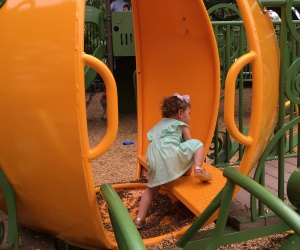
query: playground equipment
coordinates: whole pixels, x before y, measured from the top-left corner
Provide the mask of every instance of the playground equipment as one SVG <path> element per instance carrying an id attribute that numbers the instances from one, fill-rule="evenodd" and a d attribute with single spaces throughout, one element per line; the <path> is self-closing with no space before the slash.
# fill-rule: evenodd
<path id="1" fill-rule="evenodd" d="M 113 76 L 106 66 L 100 61 L 83 53 L 84 19 L 85 1 L 66 1 L 38 1 L 34 2 L 6 1 L 0 9 L 0 18 L 1 40 L 0 45 L 1 63 L 1 105 L 0 112 L 7 125 L 2 124 L 0 129 L 1 147 L 0 163 L 1 169 L 12 187 L 16 195 L 16 206 L 18 222 L 36 230 L 43 231 L 79 246 L 92 248 L 101 247 L 109 247 L 113 245 L 105 236 L 105 231 L 102 225 L 98 208 L 90 165 L 90 161 L 105 152 L 114 140 L 118 126 L 117 97 L 116 86 Z M 88 65 L 98 71 L 106 83 L 107 99 L 109 106 L 107 112 L 108 123 L 107 132 L 103 140 L 94 148 L 89 148 L 85 106 L 84 65 Z M 2 199 L 2 209 L 6 210 Z M 62 22 L 57 17 L 63 17 Z"/>
<path id="2" fill-rule="evenodd" d="M 85 41 L 84 45 L 85 45 L 84 51 L 88 54 L 92 55 L 100 60 L 104 58 L 106 54 L 105 36 L 104 31 L 104 18 L 103 11 L 91 6 L 86 6 L 85 11 L 85 27 L 84 31 L 85 37 L 84 36 Z M 98 73 L 93 69 L 85 65 L 85 89 L 87 90 L 95 79 Z"/>
<path id="3" fill-rule="evenodd" d="M 98 209 L 90 162 L 107 150 L 115 138 L 118 124 L 116 86 L 112 75 L 102 62 L 83 53 L 84 1 L 64 0 L 53 2 L 40 0 L 33 3 L 10 0 L 2 3 L 0 10 L 0 28 L 1 32 L 0 49 L 0 115 L 5 122 L 0 124 L 0 148 L 1 184 L 5 198 L 1 198 L 1 208 L 9 211 L 9 226 L 15 222 L 14 207 L 19 222 L 32 229 L 48 233 L 78 247 L 89 248 L 115 248 L 126 249 L 144 249 L 143 244 L 154 243 L 150 240 L 142 242 L 132 222 L 126 215 L 126 211 L 109 185 L 102 185 L 101 190 L 109 206 L 117 242 L 111 239 L 103 227 Z M 195 247 L 195 243 L 190 243 L 191 237 L 201 226 L 215 219 L 219 206 L 221 215 L 218 219 L 216 234 L 211 242 L 211 250 L 218 246 L 228 211 L 228 206 L 240 186 L 253 193 L 278 214 L 299 235 L 299 215 L 276 198 L 270 195 L 260 186 L 246 177 L 262 154 L 272 133 L 274 127 L 278 94 L 279 60 L 276 38 L 270 19 L 256 0 L 237 1 L 244 21 L 249 45 L 249 52 L 236 61 L 229 72 L 226 83 L 225 117 L 228 128 L 234 138 L 245 145 L 245 152 L 238 172 L 227 168 L 223 173 L 209 165 L 204 166 L 213 174 L 213 181 L 207 185 L 200 183 L 191 175 L 163 187 L 183 202 L 199 218 L 182 237 L 178 243 L 179 247 Z M 174 92 L 191 94 L 193 118 L 191 126 L 193 136 L 204 141 L 206 154 L 211 142 L 217 117 L 219 98 L 219 64 L 217 48 L 209 18 L 201 1 L 160 1 L 136 0 L 132 2 L 134 18 L 137 63 L 138 133 L 138 179 L 142 168 L 146 168 L 145 155 L 147 144 L 145 132 L 159 119 L 158 104 L 163 97 Z M 88 145 L 88 136 L 86 123 L 83 68 L 85 64 L 95 69 L 105 81 L 108 105 L 107 115 L 108 121 L 107 133 L 99 145 L 91 150 Z M 253 71 L 253 86 L 252 115 L 248 135 L 244 135 L 236 128 L 234 120 L 234 101 L 235 81 L 240 69 L 251 62 Z M 297 207 L 299 202 L 295 187 L 295 175 L 290 185 L 290 192 Z M 17 248 L 17 234 L 10 233 L 9 241 Z M 64 16 L 64 22 L 55 23 L 55 17 Z M 155 20 L 151 10 L 153 6 L 159 6 L 155 11 Z M 16 201 L 9 199 L 15 193 Z M 191 190 L 199 192 L 197 198 Z M 22 43 L 17 42 L 22 36 Z M 228 182 L 224 188 L 226 177 Z"/>

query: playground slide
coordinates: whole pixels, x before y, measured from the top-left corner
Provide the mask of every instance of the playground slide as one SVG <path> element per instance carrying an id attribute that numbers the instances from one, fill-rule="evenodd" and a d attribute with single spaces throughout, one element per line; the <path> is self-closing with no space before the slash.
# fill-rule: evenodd
<path id="1" fill-rule="evenodd" d="M 197 138 L 204 142 L 206 154 L 211 144 L 217 117 L 220 95 L 219 62 L 216 42 L 211 25 L 202 1 L 184 1 L 176 0 L 171 3 L 167 1 L 144 1 L 132 0 L 133 7 L 137 69 L 138 125 L 138 157 L 137 178 L 141 176 L 142 169 L 148 169 L 145 156 L 148 144 L 146 133 L 160 118 L 159 104 L 163 98 L 177 92 L 191 95 L 191 133 L 193 138 Z M 245 152 L 239 170 L 243 174 L 248 175 L 260 157 L 273 131 L 275 120 L 278 97 L 279 71 L 279 58 L 277 42 L 272 23 L 267 13 L 263 12 L 256 0 L 237 1 L 245 25 L 250 51 L 235 62 L 229 72 L 226 82 L 225 105 L 225 120 L 229 131 L 234 139 L 245 145 Z M 221 171 L 205 163 L 204 167 L 212 173 L 212 181 L 208 183 L 201 183 L 193 176 L 183 177 L 163 187 L 174 195 L 197 216 L 201 214 L 223 187 L 225 182 Z M 253 72 L 253 91 L 251 120 L 248 135 L 243 135 L 236 126 L 234 118 L 234 102 L 236 79 L 243 67 L 252 62 Z M 216 218 L 216 213 L 206 222 L 209 223 Z M 148 11 L 156 5 L 155 12 Z M 168 19 L 164 14 L 168 12 Z M 239 191 L 237 187 L 235 194 Z"/>
<path id="2" fill-rule="evenodd" d="M 85 84 L 85 90 L 88 90 L 91 85 L 96 78 L 98 73 L 93 69 L 90 67 L 86 66 L 84 70 Z M 100 60 L 101 60 L 105 57 L 106 53 L 106 46 L 104 45 L 99 45 L 96 49 L 93 54 L 93 57 L 97 58 Z"/>
<path id="3" fill-rule="evenodd" d="M 204 3 L 200 1 L 183 1 L 179 0 L 171 1 L 136 1 L 132 1 L 134 22 L 137 71 L 138 125 L 138 158 L 139 162 L 137 179 L 142 167 L 148 168 L 145 158 L 148 142 L 146 134 L 150 129 L 161 117 L 159 105 L 163 98 L 176 92 L 191 95 L 191 122 L 190 126 L 192 136 L 201 140 L 204 144 L 206 154 L 211 144 L 218 113 L 220 94 L 220 65 L 218 51 L 213 30 Z M 210 183 L 201 183 L 193 176 L 185 176 L 163 187 L 174 195 L 197 216 L 201 213 L 223 187 L 225 182 L 222 172 L 205 163 L 205 168 L 212 173 L 213 179 Z M 149 10 L 156 5 L 155 12 Z M 168 12 L 168 18 L 164 17 Z"/>
<path id="4" fill-rule="evenodd" d="M 116 87 L 113 77 L 104 64 L 94 58 L 83 53 L 83 32 L 85 1 L 65 0 L 50 1 L 38 0 L 33 3 L 9 0 L 0 9 L 0 28 L 1 32 L 0 47 L 0 111 L 1 117 L 5 122 L 0 123 L 0 166 L 16 194 L 17 214 L 19 223 L 35 230 L 49 233 L 74 245 L 89 248 L 115 248 L 116 244 L 103 228 L 96 198 L 90 162 L 107 150 L 115 138 L 118 124 Z M 219 101 L 219 64 L 217 48 L 211 25 L 202 1 L 190 0 L 183 1 L 133 0 L 133 8 L 137 58 L 138 98 L 138 145 L 139 161 L 143 162 L 147 146 L 146 132 L 160 118 L 159 103 L 163 97 L 176 92 L 190 95 L 192 103 L 192 117 L 191 130 L 193 137 L 198 138 L 204 142 L 206 154 L 211 143 L 217 117 Z M 274 31 L 268 16 L 264 14 L 255 0 L 238 1 L 245 24 L 250 48 L 249 53 L 237 61 L 229 73 L 226 89 L 226 118 L 229 129 L 234 137 L 246 145 L 246 150 L 240 169 L 241 173 L 248 174 L 262 152 L 272 132 L 278 95 L 278 56 Z M 106 85 L 108 106 L 108 132 L 98 146 L 89 149 L 85 109 L 84 64 L 96 69 L 104 80 Z M 232 115 L 235 77 L 244 63 L 253 63 L 253 92 L 252 115 L 249 134 L 245 136 L 236 131 Z M 208 165 L 206 166 L 213 174 L 213 181 L 205 186 L 210 195 L 205 200 L 201 195 L 208 194 L 204 189 L 204 184 L 195 181 L 192 176 L 165 187 L 185 203 L 194 213 L 199 215 L 225 183 L 222 172 Z M 198 190 L 200 195 L 195 199 L 186 193 L 191 190 Z M 6 210 L 4 200 L 1 198 L 1 209 Z M 199 202 L 205 204 L 199 208 Z"/>
<path id="5" fill-rule="evenodd" d="M 102 60 L 106 55 L 106 49 L 104 29 L 104 18 L 103 11 L 91 6 L 86 6 L 85 9 L 85 24 L 88 24 L 87 27 L 88 30 L 84 31 L 89 35 L 86 35 L 87 41 L 84 42 L 91 47 L 94 47 L 93 43 L 95 43 L 95 41 L 98 41 L 98 45 L 94 51 L 92 55 L 100 60 Z M 92 68 L 87 66 L 86 65 L 84 69 L 85 83 L 85 90 L 88 90 L 93 82 L 96 78 L 98 73 Z M 98 33 L 95 32 L 97 29 Z M 97 34 L 98 36 L 95 35 Z"/>

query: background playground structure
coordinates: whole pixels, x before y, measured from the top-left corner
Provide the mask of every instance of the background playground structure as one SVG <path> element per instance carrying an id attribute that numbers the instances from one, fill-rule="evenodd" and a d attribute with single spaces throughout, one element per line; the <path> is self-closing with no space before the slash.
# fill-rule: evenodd
<path id="1" fill-rule="evenodd" d="M 219 77 L 219 59 L 213 33 L 219 26 L 211 26 L 203 4 L 197 1 L 190 2 L 187 6 L 173 0 L 174 5 L 170 12 L 169 26 L 163 26 L 151 31 L 152 19 L 146 12 L 150 3 L 144 0 L 143 4 L 133 1 L 133 13 L 138 13 L 134 19 L 136 31 L 137 71 L 137 95 L 139 127 L 138 140 L 139 164 L 137 174 L 138 179 L 140 168 L 144 164 L 145 142 L 145 131 L 158 116 L 156 111 L 147 113 L 151 108 L 155 109 L 153 103 L 170 91 L 192 91 L 193 99 L 198 103 L 196 96 L 198 89 L 192 84 L 185 87 L 179 84 L 185 79 L 175 78 L 174 66 L 180 57 L 168 63 L 168 49 L 160 53 L 148 43 L 149 30 L 169 42 L 169 36 L 165 36 L 163 32 L 175 31 L 174 50 L 191 44 L 195 47 L 188 47 L 188 63 L 194 62 L 200 66 L 207 62 L 206 70 L 210 70 L 212 78 L 206 82 L 205 72 L 201 74 L 204 85 L 199 89 L 211 91 L 208 97 L 202 96 L 212 110 L 202 110 L 197 103 L 193 109 L 200 118 L 195 119 L 195 124 L 200 124 L 202 116 L 209 117 L 201 129 L 193 130 L 194 134 L 206 143 L 207 154 L 212 140 L 214 149 L 218 149 L 219 134 L 221 143 L 232 146 L 225 153 L 220 150 L 214 150 L 214 158 L 210 165 L 232 164 L 231 157 L 238 151 L 238 159 L 235 164 L 240 162 L 240 172 L 247 175 L 259 160 L 254 179 L 264 185 L 264 162 L 270 155 L 279 159 L 278 170 L 278 199 L 267 192 L 266 189 L 242 175 L 226 167 L 223 178 L 220 170 L 210 167 L 222 182 L 210 199 L 200 210 L 187 200 L 180 186 L 193 181 L 193 177 L 187 179 L 183 179 L 166 189 L 178 198 L 198 216 L 202 214 L 178 242 L 178 246 L 188 249 L 192 249 L 204 241 L 191 241 L 192 235 L 204 224 L 216 218 L 216 214 L 210 218 L 219 206 L 221 215 L 217 221 L 216 229 L 211 239 L 206 241 L 213 250 L 220 243 L 221 236 L 232 242 L 240 240 L 237 236 L 232 240 L 223 233 L 229 205 L 233 195 L 235 184 L 244 188 L 252 194 L 251 222 L 266 216 L 264 203 L 283 219 L 296 232 L 288 243 L 299 242 L 299 215 L 279 200 L 284 200 L 284 158 L 287 153 L 292 156 L 298 155 L 297 143 L 293 128 L 300 122 L 294 110 L 295 104 L 299 103 L 297 90 L 299 65 L 296 48 L 299 35 L 288 11 L 293 3 L 299 4 L 299 1 L 288 2 L 282 1 L 238 1 L 243 18 L 249 44 L 248 49 L 241 50 L 244 45 L 240 43 L 239 52 L 249 52 L 240 57 L 230 51 L 231 43 L 226 40 L 220 48 L 225 44 L 225 55 L 229 56 L 227 64 L 220 65 L 228 70 L 225 93 L 225 119 L 230 133 L 241 145 L 232 142 L 228 132 L 220 133 L 213 128 L 217 122 L 217 116 L 219 97 L 219 80 L 224 80 L 226 75 Z M 15 96 L 21 86 L 22 96 L 15 102 L 3 95 L 0 110 L 9 127 L 4 124 L 0 127 L 1 139 L 0 162 L 3 173 L 2 184 L 4 196 L 13 198 L 16 193 L 17 216 L 20 222 L 34 229 L 45 231 L 77 246 L 90 248 L 104 246 L 110 248 L 116 247 L 116 243 L 110 240 L 102 226 L 95 203 L 95 192 L 89 163 L 107 150 L 116 136 L 117 120 L 116 91 L 113 77 L 104 64 L 92 57 L 81 53 L 83 49 L 83 2 L 68 1 L 72 8 L 66 8 L 66 1 L 62 1 L 56 7 L 50 8 L 49 14 L 59 15 L 67 13 L 65 26 L 56 28 L 45 18 L 41 20 L 50 28 L 39 37 L 58 46 L 50 48 L 58 52 L 64 51 L 64 55 L 59 62 L 53 51 L 45 50 L 41 43 L 36 44 L 35 49 L 44 51 L 47 55 L 47 61 L 33 53 L 23 57 L 32 64 L 21 63 L 14 56 L 3 49 L 11 42 L 11 37 L 4 32 L 3 39 L 0 43 L 3 69 L 1 81 L 15 84 L 1 84 L 1 92 Z M 103 78 L 108 94 L 108 123 L 107 129 L 109 136 L 105 135 L 102 142 L 93 148 L 88 147 L 83 79 L 83 64 L 95 68 Z M 243 124 L 236 128 L 234 120 L 234 93 L 236 85 L 236 78 L 241 79 L 245 74 L 238 72 L 245 66 L 253 62 L 252 68 L 253 86 L 252 117 L 248 128 L 244 132 Z M 109 205 L 117 241 L 121 250 L 126 244 L 128 249 L 143 249 L 143 244 L 129 217 L 126 220 L 126 227 L 131 236 L 125 236 L 123 229 L 125 224 L 118 219 L 124 209 L 110 186 L 105 184 L 101 187 L 102 193 Z M 272 25 L 261 5 L 272 5 L 283 6 L 280 34 L 281 64 L 279 69 L 275 38 Z M 12 22 L 10 27 L 2 24 L 14 17 L 8 14 L 17 12 L 21 6 L 3 1 L 0 11 L 0 30 L 23 29 Z M 18 247 L 14 214 L 15 200 L 10 198 L 7 202 L 9 213 L 9 244 L 14 244 L 14 248 Z M 35 7 L 38 12 L 24 11 L 19 17 L 23 26 L 30 22 L 41 13 L 47 16 L 37 3 Z M 294 206 L 298 206 L 299 197 L 295 192 L 298 175 L 296 171 L 290 181 L 289 197 Z M 205 38 L 206 56 L 194 54 L 192 48 L 197 48 L 204 53 L 197 39 L 191 39 L 193 34 Z M 191 82 L 197 82 L 193 68 L 187 64 L 182 68 Z M 174 90 L 169 86 L 160 86 L 157 81 L 159 72 L 164 80 L 170 78 L 174 83 Z M 36 75 L 46 79 L 42 85 L 22 85 L 19 78 L 22 72 L 25 77 L 21 82 L 36 83 Z M 278 95 L 280 99 L 278 121 L 273 139 L 268 143 L 274 126 Z M 58 219 L 65 213 L 57 211 L 56 204 L 63 204 L 58 210 L 67 211 L 71 219 L 67 221 Z M 271 233 L 288 230 L 282 224 L 269 227 Z M 152 101 L 146 93 L 151 88 L 160 90 Z M 32 71 L 31 64 L 52 71 L 50 75 L 42 70 Z M 35 86 L 44 94 L 45 98 L 41 100 L 34 94 Z M 153 65 L 153 54 L 162 59 L 161 64 Z M 21 105 L 25 109 L 21 115 L 24 122 L 20 128 L 19 119 Z M 9 58 L 15 67 L 9 68 L 5 63 L 5 58 Z M 238 81 L 239 95 L 242 101 L 242 81 Z M 33 194 L 43 200 L 37 208 Z M 201 20 L 202 30 L 197 32 L 196 20 Z M 25 167 L 30 169 L 31 176 L 22 174 Z M 63 63 L 69 74 L 63 73 L 59 63 Z M 292 102 L 287 111 L 285 104 L 287 97 Z M 189 15 L 197 11 L 202 15 L 191 15 L 195 19 L 188 20 Z M 173 23 L 180 19 L 183 25 L 178 28 Z M 80 230 L 72 226 L 75 222 L 83 225 Z M 52 98 L 49 91 L 58 99 L 56 103 L 51 102 Z M 33 223 L 27 220 L 33 216 L 39 219 Z M 165 42 L 157 40 L 154 44 L 159 47 Z M 25 39 L 23 44 L 31 48 L 30 42 Z M 29 26 L 35 34 L 39 27 Z M 178 9 L 186 11 L 186 15 L 178 14 Z M 280 69 L 280 88 L 275 87 L 278 81 Z M 221 192 L 226 177 L 229 182 Z M 68 152 L 68 158 L 63 157 L 62 152 Z M 52 185 L 40 185 L 41 180 Z M 185 31 L 185 38 L 180 37 L 181 31 Z M 230 35 L 228 24 L 225 36 Z M 50 67 L 46 67 L 46 63 L 55 62 Z M 256 10 L 250 15 L 250 6 Z M 49 207 L 53 207 L 51 214 L 47 213 Z M 22 54 L 21 48 L 13 53 Z M 46 154 L 42 146 L 46 146 L 47 152 L 52 154 Z M 120 65 L 124 64 L 125 60 L 119 59 Z M 65 203 L 65 197 L 69 198 L 71 202 Z M 279 145 L 278 150 L 274 150 L 274 145 Z M 37 156 L 32 163 L 32 154 Z M 63 85 L 53 84 L 64 81 Z M 287 209 L 288 213 L 283 214 L 283 209 Z M 72 168 L 72 176 L 67 175 Z M 178 50 L 178 54 L 183 56 L 182 51 Z M 24 147 L 25 142 L 32 142 Z M 159 86 L 151 85 L 152 81 Z M 295 40 L 287 38 L 291 35 Z M 32 186 L 40 188 L 32 190 Z M 78 204 L 78 196 L 82 198 Z M 58 163 L 63 159 L 64 164 Z M 11 138 L 9 132 L 14 133 Z M 63 179 L 59 176 L 68 176 Z"/>

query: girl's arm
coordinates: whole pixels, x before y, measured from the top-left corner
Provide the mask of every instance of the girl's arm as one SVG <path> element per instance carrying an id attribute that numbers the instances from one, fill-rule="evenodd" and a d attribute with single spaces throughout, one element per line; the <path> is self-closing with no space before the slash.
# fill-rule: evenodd
<path id="1" fill-rule="evenodd" d="M 185 126 L 180 126 L 180 128 L 182 132 L 182 136 L 184 141 L 186 141 L 192 139 L 191 137 L 189 128 Z"/>

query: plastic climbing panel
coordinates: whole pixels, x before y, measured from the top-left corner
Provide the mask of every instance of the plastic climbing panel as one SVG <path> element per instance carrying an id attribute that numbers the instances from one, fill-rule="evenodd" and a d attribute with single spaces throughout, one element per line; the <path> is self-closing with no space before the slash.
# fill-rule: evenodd
<path id="1" fill-rule="evenodd" d="M 82 246 L 87 248 L 112 247 L 116 245 L 112 240 L 108 238 L 102 224 L 96 197 L 90 161 L 104 152 L 114 140 L 118 126 L 117 99 L 115 83 L 112 75 L 105 65 L 94 58 L 83 53 L 85 1 L 66 0 L 50 1 L 46 0 L 28 1 L 11 0 L 4 3 L 0 10 L 0 28 L 1 32 L 0 47 L 0 63 L 1 67 L 0 82 L 0 112 L 1 116 L 0 131 L 0 166 L 16 193 L 17 216 L 20 223 L 32 229 L 48 233 L 78 246 Z M 89 149 L 85 107 L 84 64 L 94 68 L 100 73 L 106 84 L 110 105 L 110 115 L 108 114 L 108 132 L 98 146 Z M 1 209 L 6 210 L 2 199 Z"/>

